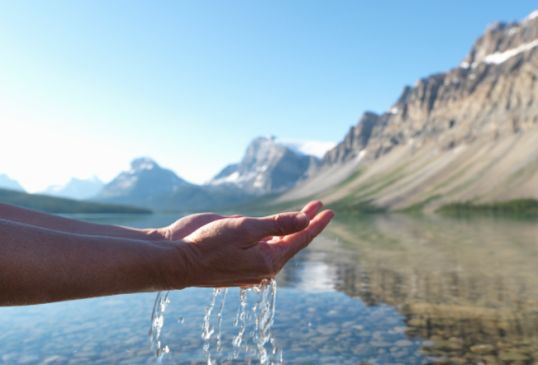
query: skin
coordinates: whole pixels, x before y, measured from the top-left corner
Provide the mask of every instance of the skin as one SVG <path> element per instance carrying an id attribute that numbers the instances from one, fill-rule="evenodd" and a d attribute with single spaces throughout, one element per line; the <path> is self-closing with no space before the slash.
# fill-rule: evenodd
<path id="1" fill-rule="evenodd" d="M 288 212 L 260 218 L 237 216 L 223 216 L 211 213 L 206 213 L 187 216 L 166 227 L 151 229 L 140 229 L 83 222 L 0 204 L 0 305 L 24 305 L 116 294 L 187 288 L 192 286 L 213 287 L 246 286 L 257 284 L 262 280 L 276 275 L 289 259 L 306 246 L 325 228 L 335 214 L 329 210 L 321 211 L 321 201 L 309 202 L 300 212 Z"/>

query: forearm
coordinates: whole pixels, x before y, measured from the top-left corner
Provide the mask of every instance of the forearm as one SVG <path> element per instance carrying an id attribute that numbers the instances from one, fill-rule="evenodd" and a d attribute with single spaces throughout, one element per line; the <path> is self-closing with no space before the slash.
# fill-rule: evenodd
<path id="1" fill-rule="evenodd" d="M 21 305 L 116 294 L 159 290 L 182 287 L 181 275 L 188 276 L 176 245 L 169 242 L 74 234 L 46 229 L 0 219 L 0 305 Z"/>
<path id="2" fill-rule="evenodd" d="M 7 220 L 49 229 L 71 233 L 117 237 L 137 239 L 146 239 L 159 240 L 163 238 L 163 233 L 158 229 L 140 229 L 111 225 L 97 224 L 71 219 L 27 209 L 4 204 L 0 204 L 0 219 Z"/>

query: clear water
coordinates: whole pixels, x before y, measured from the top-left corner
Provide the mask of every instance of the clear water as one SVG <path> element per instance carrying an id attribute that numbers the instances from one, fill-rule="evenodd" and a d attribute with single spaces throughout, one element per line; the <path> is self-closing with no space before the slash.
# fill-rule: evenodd
<path id="1" fill-rule="evenodd" d="M 170 292 L 163 322 L 151 321 L 156 293 L 125 295 L 24 307 L 0 308 L 0 364 L 156 364 L 157 359 L 148 339 L 148 329 L 160 326 L 162 364 L 208 364 L 208 359 L 217 364 L 259 364 L 261 359 L 258 345 L 262 342 L 271 361 L 278 361 L 281 352 L 284 363 L 295 364 L 442 364 L 535 364 L 538 360 L 538 225 L 534 222 L 481 219 L 462 221 L 393 215 L 365 219 L 339 216 L 326 234 L 290 262 L 278 277 L 273 326 L 263 326 L 271 321 L 266 314 L 261 317 L 253 310 L 262 293 L 249 292 L 241 303 L 241 290 L 234 288 L 216 293 L 210 289 L 192 289 Z M 97 221 L 144 226 L 154 226 L 170 222 L 174 216 L 154 215 L 149 217 L 88 216 L 84 218 Z M 250 317 L 239 340 L 242 313 Z M 213 307 L 208 315 L 207 308 L 214 301 Z M 270 334 L 259 330 L 270 327 Z"/>
<path id="2" fill-rule="evenodd" d="M 201 328 L 202 348 L 205 353 L 208 365 L 216 364 L 231 359 L 243 359 L 249 362 L 255 361 L 262 365 L 274 364 L 278 365 L 283 363 L 282 353 L 271 331 L 274 322 L 277 285 L 275 280 L 271 279 L 251 288 L 240 288 L 239 293 L 239 304 L 237 312 L 233 321 L 233 325 L 237 330 L 235 335 L 232 339 L 230 352 L 223 351 L 227 348 L 222 339 L 222 323 L 232 319 L 223 317 L 228 288 L 215 288 L 205 312 Z M 171 351 L 169 346 L 165 344 L 162 334 L 166 317 L 166 310 L 170 304 L 170 292 L 159 292 L 156 297 L 152 314 L 149 334 L 151 347 L 154 352 L 157 362 L 161 363 Z M 184 317 L 180 317 L 177 322 L 181 324 L 185 323 Z M 182 348 L 175 350 L 181 352 Z"/>

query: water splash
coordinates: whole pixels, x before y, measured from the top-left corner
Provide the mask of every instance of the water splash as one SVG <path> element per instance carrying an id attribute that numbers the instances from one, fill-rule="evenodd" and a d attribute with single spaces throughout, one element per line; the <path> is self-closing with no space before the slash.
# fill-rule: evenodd
<path id="1" fill-rule="evenodd" d="M 201 337 L 204 342 L 203 349 L 206 354 L 207 362 L 208 365 L 214 364 L 212 346 L 211 348 L 213 334 L 216 332 L 215 342 L 214 346 L 217 353 L 222 351 L 221 331 L 222 321 L 222 314 L 227 293 L 227 289 L 217 288 L 213 290 L 213 294 L 210 303 L 206 309 L 202 327 L 202 333 Z M 218 310 L 215 315 L 213 313 L 216 306 Z"/>
<path id="2" fill-rule="evenodd" d="M 247 319 L 248 311 L 247 313 L 248 297 L 248 289 L 240 288 L 240 305 L 234 323 L 234 327 L 239 327 L 239 331 L 233 339 L 233 358 L 237 359 L 241 351 L 241 347 L 244 335 L 246 330 L 247 324 Z"/>
<path id="3" fill-rule="evenodd" d="M 263 281 L 260 285 L 252 288 L 240 290 L 240 305 L 233 325 L 238 328 L 238 332 L 233 341 L 233 358 L 237 359 L 242 352 L 248 358 L 252 357 L 257 359 L 261 365 L 276 364 L 283 364 L 282 352 L 279 348 L 276 340 L 272 334 L 271 330 L 274 322 L 277 286 L 275 279 Z M 244 336 L 247 332 L 250 336 Z"/>
<path id="4" fill-rule="evenodd" d="M 274 322 L 277 286 L 274 279 L 265 280 L 259 285 L 248 289 L 242 288 L 239 293 L 239 306 L 233 324 L 237 331 L 231 342 L 231 353 L 225 353 L 222 337 L 223 315 L 228 289 L 214 289 L 203 319 L 201 336 L 203 343 L 202 348 L 205 354 L 208 365 L 216 364 L 219 359 L 231 358 L 236 359 L 242 357 L 247 364 L 253 361 L 262 365 L 283 364 L 282 351 L 279 347 L 271 331 Z M 164 320 L 164 315 L 166 308 L 170 302 L 168 298 L 168 292 L 162 292 L 157 295 L 152 316 L 152 325 L 150 331 L 151 346 L 157 358 L 160 362 L 164 356 L 170 352 L 169 347 L 163 344 L 161 337 Z M 178 323 L 184 323 L 181 318 Z"/>
<path id="5" fill-rule="evenodd" d="M 167 292 L 158 292 L 154 305 L 152 313 L 151 322 L 151 327 L 149 333 L 151 348 L 154 352 L 155 356 L 160 363 L 165 355 L 169 353 L 170 351 L 169 347 L 163 344 L 161 340 L 161 335 L 165 317 L 164 316 L 167 307 L 170 302 L 168 298 L 170 292 L 166 291 Z"/>

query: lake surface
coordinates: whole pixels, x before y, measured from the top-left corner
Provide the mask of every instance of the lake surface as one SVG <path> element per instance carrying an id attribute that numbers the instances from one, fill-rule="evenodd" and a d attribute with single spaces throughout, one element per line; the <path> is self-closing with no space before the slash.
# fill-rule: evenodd
<path id="1" fill-rule="evenodd" d="M 284 364 L 538 364 L 538 222 L 485 219 L 458 220 L 436 217 L 419 218 L 403 215 L 366 217 L 337 217 L 326 232 L 289 263 L 277 278 L 276 317 L 272 332 L 283 353 Z M 155 293 L 116 296 L 25 307 L 0 308 L 0 364 L 156 364 L 149 345 L 148 334 Z M 164 360 L 165 364 L 207 364 L 201 336 L 204 312 L 212 296 L 211 289 L 189 289 L 171 293 L 162 338 L 172 351 Z M 223 311 L 222 330 L 223 351 L 216 354 L 216 362 L 226 364 L 258 363 L 254 357 L 245 355 L 234 360 L 231 353 L 233 337 L 238 333 L 233 324 L 239 305 L 239 289 L 229 289 Z M 160 226 L 175 220 L 172 215 L 132 216 L 78 216 L 96 222 L 140 226 Z"/>

